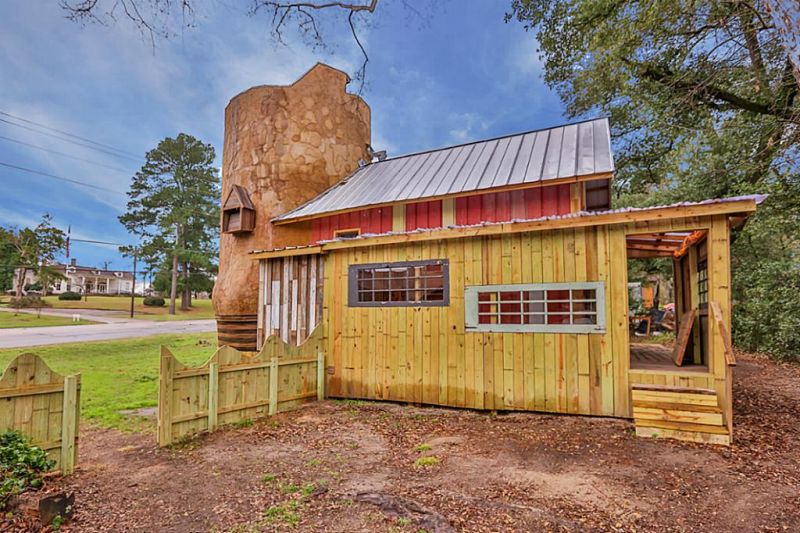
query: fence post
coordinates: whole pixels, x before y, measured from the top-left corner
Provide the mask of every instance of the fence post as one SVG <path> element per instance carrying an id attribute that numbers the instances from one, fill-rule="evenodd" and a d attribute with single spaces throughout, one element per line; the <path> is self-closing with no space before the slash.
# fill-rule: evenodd
<path id="1" fill-rule="evenodd" d="M 219 365 L 217 362 L 209 363 L 209 376 L 208 385 L 209 389 L 208 394 L 208 431 L 211 432 L 216 429 L 218 422 L 218 396 L 219 392 L 218 379 L 218 371 Z"/>
<path id="2" fill-rule="evenodd" d="M 70 474 L 74 471 L 75 461 L 75 439 L 77 432 L 77 386 L 78 380 L 76 376 L 65 376 L 63 386 L 64 386 L 62 412 L 61 443 L 61 456 L 60 458 L 62 474 L 66 475 Z"/>
<path id="3" fill-rule="evenodd" d="M 173 386 L 174 360 L 172 355 L 166 347 L 162 346 L 161 350 L 158 410 L 158 440 L 159 446 L 166 446 L 172 443 L 172 398 Z"/>
<path id="4" fill-rule="evenodd" d="M 272 357 L 270 367 L 269 405 L 269 414 L 273 415 L 277 413 L 278 405 L 278 375 L 279 369 L 278 362 L 278 358 Z"/>
<path id="5" fill-rule="evenodd" d="M 317 397 L 318 401 L 324 400 L 325 396 L 325 355 L 323 351 L 318 352 L 317 369 Z"/>

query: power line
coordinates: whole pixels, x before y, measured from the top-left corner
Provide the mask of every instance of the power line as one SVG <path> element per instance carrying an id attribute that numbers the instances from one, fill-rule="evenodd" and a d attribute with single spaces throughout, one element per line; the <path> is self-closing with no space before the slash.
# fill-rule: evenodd
<path id="1" fill-rule="evenodd" d="M 15 126 L 38 134 L 43 135 L 74 144 L 100 152 L 105 154 L 124 159 L 134 161 L 138 163 L 143 160 L 140 158 L 136 158 L 94 146 L 90 144 L 67 138 L 55 134 L 42 131 L 36 129 L 25 125 L 16 123 L 2 118 L 0 118 L 0 122 Z"/>
<path id="2" fill-rule="evenodd" d="M 128 174 L 132 171 L 125 169 L 105 164 L 82 158 L 40 146 L 15 139 L 1 135 L 0 134 L 0 139 L 10 142 L 58 155 L 109 169 L 119 171 Z"/>
<path id="3" fill-rule="evenodd" d="M 106 241 L 94 240 L 74 238 L 69 237 L 71 242 L 78 242 L 96 244 L 110 245 L 119 246 L 132 246 L 128 244 L 110 242 Z"/>
<path id="4" fill-rule="evenodd" d="M 3 162 L 0 162 L 0 166 L 2 166 L 14 169 L 39 175 L 62 181 L 68 182 L 89 188 L 122 195 L 126 195 L 126 193 L 119 191 L 87 183 L 81 181 L 52 174 Z"/>
<path id="5" fill-rule="evenodd" d="M 67 138 L 55 134 L 37 130 L 37 129 L 0 118 L 0 122 L 4 123 L 28 130 L 37 134 L 43 135 L 57 139 L 61 141 L 67 142 L 97 151 L 105 154 L 139 163 L 143 159 L 132 157 L 101 148 L 93 146 L 90 144 Z"/>
<path id="6" fill-rule="evenodd" d="M 0 110 L 0 114 L 13 119 L 20 121 L 70 137 L 118 152 L 122 154 L 126 154 L 140 159 L 140 155 L 109 145 L 102 143 L 71 133 L 42 124 L 22 117 L 16 116 Z"/>

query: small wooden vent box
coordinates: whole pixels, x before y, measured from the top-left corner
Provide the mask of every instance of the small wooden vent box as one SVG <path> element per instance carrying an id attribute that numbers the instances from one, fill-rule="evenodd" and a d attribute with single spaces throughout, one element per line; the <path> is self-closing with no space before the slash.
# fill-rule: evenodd
<path id="1" fill-rule="evenodd" d="M 244 188 L 234 184 L 223 205 L 223 233 L 240 233 L 253 232 L 255 225 L 255 209 L 249 197 L 248 191 Z"/>

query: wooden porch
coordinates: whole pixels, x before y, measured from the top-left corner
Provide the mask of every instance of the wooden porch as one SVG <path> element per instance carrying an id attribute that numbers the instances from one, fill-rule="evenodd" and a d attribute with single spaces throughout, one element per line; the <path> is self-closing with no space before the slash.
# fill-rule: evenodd
<path id="1" fill-rule="evenodd" d="M 730 430 L 715 387 L 715 378 L 706 365 L 685 364 L 681 366 L 674 365 L 672 349 L 656 344 L 631 343 L 629 377 L 631 386 L 632 410 L 637 435 L 651 437 L 668 437 L 677 439 L 726 445 L 730 443 Z"/>
<path id="2" fill-rule="evenodd" d="M 636 370 L 671 371 L 708 373 L 709 369 L 706 365 L 685 364 L 681 366 L 675 365 L 672 350 L 664 346 L 658 344 L 642 343 L 630 343 L 630 369 Z"/>

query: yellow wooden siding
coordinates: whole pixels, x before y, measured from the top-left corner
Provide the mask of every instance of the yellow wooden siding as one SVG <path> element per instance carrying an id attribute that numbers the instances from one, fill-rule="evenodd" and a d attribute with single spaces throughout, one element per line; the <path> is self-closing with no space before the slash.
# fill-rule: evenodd
<path id="1" fill-rule="evenodd" d="M 712 339 L 708 373 L 630 371 L 629 365 L 626 234 L 709 228 L 709 298 L 720 302 L 726 321 L 730 321 L 728 228 L 726 217 L 696 217 L 472 237 L 434 241 L 416 241 L 330 250 L 324 265 L 323 317 L 330 397 L 376 399 L 494 410 L 525 410 L 632 417 L 631 384 L 699 387 L 716 389 L 726 423 L 730 424 L 730 371 L 720 361 L 720 349 Z M 551 282 L 600 281 L 606 285 L 606 330 L 605 334 L 506 333 L 468 332 L 464 329 L 464 287 L 474 285 Z M 442 307 L 351 308 L 347 304 L 348 268 L 351 264 L 419 260 L 424 259 L 449 259 L 450 305 Z"/>
<path id="2" fill-rule="evenodd" d="M 324 316 L 329 384 L 328 393 L 333 397 L 380 399 L 483 409 L 549 411 L 554 412 L 630 416 L 628 373 L 625 248 L 623 228 L 596 227 L 442 241 L 435 243 L 415 243 L 337 250 L 325 261 Z M 466 332 L 464 328 L 464 287 L 472 285 L 598 280 L 606 282 L 606 334 L 502 333 Z M 352 264 L 417 260 L 422 259 L 449 259 L 450 305 L 441 307 L 349 307 L 347 303 L 348 266 Z M 622 261 L 611 267 L 611 254 L 621 254 Z"/>
<path id="3" fill-rule="evenodd" d="M 715 216 L 711 224 L 708 239 L 708 301 L 718 302 L 727 331 L 731 331 L 731 305 L 730 238 L 729 223 L 727 217 L 721 216 Z M 715 387 L 728 429 L 732 436 L 732 368 L 727 365 L 725 357 L 725 347 L 721 333 L 715 320 L 708 320 L 709 342 L 709 363 L 710 371 L 715 375 Z"/>

